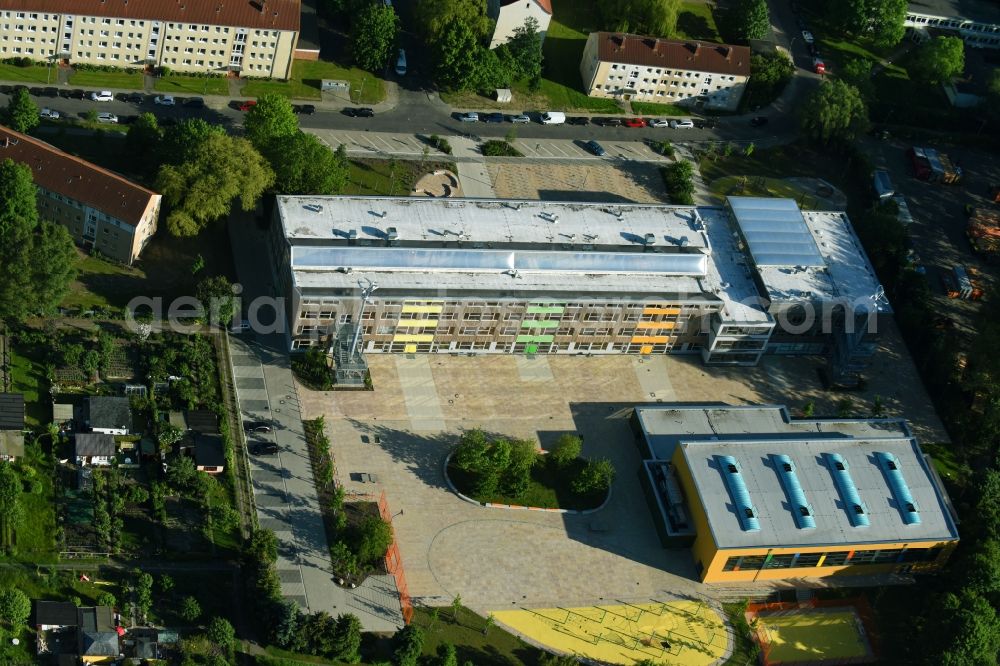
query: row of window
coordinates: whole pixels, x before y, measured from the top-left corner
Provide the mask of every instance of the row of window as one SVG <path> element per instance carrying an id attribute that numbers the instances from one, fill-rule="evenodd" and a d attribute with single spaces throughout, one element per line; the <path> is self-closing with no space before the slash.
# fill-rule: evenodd
<path id="1" fill-rule="evenodd" d="M 646 67 L 644 73 L 651 74 L 661 74 L 667 76 L 673 76 L 685 78 L 699 77 L 704 74 L 710 77 L 712 74 L 708 73 L 704 73 L 688 70 L 673 70 L 658 68 L 652 68 Z M 636 77 L 641 69 L 635 66 L 620 64 L 611 64 L 611 70 L 626 70 L 631 69 L 630 76 Z M 735 76 L 728 76 L 728 80 L 735 81 Z M 724 81 L 727 77 L 723 74 L 721 77 Z"/>
<path id="2" fill-rule="evenodd" d="M 210 32 L 213 28 L 216 33 L 227 33 L 237 29 L 229 26 L 215 26 L 204 24 L 167 23 L 168 29 L 186 30 L 194 32 Z M 85 23 L 107 25 L 144 27 L 147 22 L 143 20 L 134 20 L 88 17 L 80 17 L 80 23 Z M 2 17 L 33 21 L 41 19 L 45 21 L 58 20 L 60 15 L 4 11 Z M 277 37 L 281 32 L 277 30 L 251 30 L 250 33 L 256 35 Z M 67 15 L 67 22 L 71 23 L 74 17 Z"/>
<path id="3" fill-rule="evenodd" d="M 464 336 L 480 336 L 499 337 L 531 334 L 563 336 L 618 337 L 632 337 L 638 335 L 645 337 L 668 337 L 676 335 L 682 332 L 675 329 L 645 329 L 625 328 L 618 331 L 610 327 L 587 327 L 581 328 L 535 329 L 520 327 L 472 326 L 454 327 L 406 327 L 401 329 L 394 326 L 364 326 L 361 333 L 365 336 L 378 335 L 394 335 L 400 333 L 415 335 L 436 335 L 442 338 L 450 337 L 456 334 Z M 296 335 L 319 333 L 326 334 L 332 332 L 329 326 L 318 324 L 301 324 L 296 327 Z"/>
<path id="4" fill-rule="evenodd" d="M 565 313 L 558 315 L 543 315 L 509 312 L 502 315 L 498 313 L 464 312 L 461 321 L 520 321 L 571 322 L 575 321 L 616 323 L 629 322 L 663 323 L 678 326 L 683 320 L 677 316 L 640 314 L 636 312 L 625 313 L 622 317 L 620 313 L 594 312 L 581 313 L 577 312 Z M 406 313 L 382 312 L 379 320 L 418 322 L 425 320 L 454 321 L 459 319 L 456 312 L 428 313 Z M 309 319 L 331 319 L 338 314 L 335 310 L 310 310 L 306 309 L 300 312 L 300 318 Z M 370 320 L 375 319 L 373 310 L 366 310 L 362 315 L 361 320 Z M 351 317 L 349 315 L 341 315 L 342 323 Z"/>
<path id="5" fill-rule="evenodd" d="M 806 553 L 759 555 L 728 557 L 721 570 L 727 572 L 793 568 L 849 566 L 894 563 L 900 564 L 935 561 L 943 550 L 936 546 L 929 548 L 919 548 L 841 551 Z"/>
<path id="6" fill-rule="evenodd" d="M 959 19 L 952 19 L 935 17 L 912 15 L 908 15 L 905 20 L 910 23 L 923 25 L 943 27 L 958 28 L 965 30 L 988 33 L 995 33 L 1000 32 L 1000 26 L 992 24 L 983 24 L 975 23 Z"/>

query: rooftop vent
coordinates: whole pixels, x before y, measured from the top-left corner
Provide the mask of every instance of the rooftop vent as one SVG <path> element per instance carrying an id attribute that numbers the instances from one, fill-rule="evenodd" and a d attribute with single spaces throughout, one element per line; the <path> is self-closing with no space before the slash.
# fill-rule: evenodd
<path id="1" fill-rule="evenodd" d="M 908 525 L 919 525 L 921 521 L 919 511 L 901 471 L 899 461 L 893 454 L 886 452 L 875 452 L 874 456 L 886 477 L 894 499 L 902 515 L 904 523 Z"/>
<path id="2" fill-rule="evenodd" d="M 653 233 L 646 233 L 644 239 L 644 245 L 649 246 L 654 245 L 656 240 L 656 235 Z"/>
<path id="3" fill-rule="evenodd" d="M 738 463 L 734 457 L 729 456 L 715 455 L 716 461 L 722 471 L 725 483 L 735 506 L 737 515 L 742 529 L 746 531 L 760 531 L 760 525 L 756 510 L 752 504 Z"/>
<path id="4" fill-rule="evenodd" d="M 559 218 L 558 214 L 554 214 L 546 212 L 543 212 L 538 215 L 542 218 L 553 223 L 557 223 Z"/>
<path id="5" fill-rule="evenodd" d="M 398 232 L 396 227 L 388 227 L 386 231 L 387 235 L 387 240 L 394 241 L 398 240 L 399 236 Z"/>
<path id="6" fill-rule="evenodd" d="M 790 506 L 794 521 L 799 529 L 812 529 L 816 526 L 812 508 L 808 503 L 795 471 L 795 467 L 789 456 L 782 454 L 771 454 L 770 457 L 777 472 Z"/>
<path id="7" fill-rule="evenodd" d="M 356 240 L 358 236 L 358 233 L 356 229 L 350 229 L 348 233 L 348 238 L 351 240 Z"/>
<path id="8" fill-rule="evenodd" d="M 865 527 L 869 525 L 869 519 L 867 513 L 867 508 L 862 501 L 858 493 L 857 488 L 849 472 L 847 463 L 840 454 L 830 453 L 824 453 L 823 456 L 830 470 L 846 510 L 850 524 L 855 527 Z"/>

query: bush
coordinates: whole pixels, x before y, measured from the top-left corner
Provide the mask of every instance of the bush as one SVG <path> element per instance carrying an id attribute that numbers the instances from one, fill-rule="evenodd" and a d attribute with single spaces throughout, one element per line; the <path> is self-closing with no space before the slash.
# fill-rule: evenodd
<path id="1" fill-rule="evenodd" d="M 365 519 L 358 528 L 356 538 L 356 551 L 358 560 L 364 564 L 374 563 L 383 558 L 391 545 L 393 540 L 393 532 L 391 524 L 380 517 L 372 516 Z"/>
<path id="2" fill-rule="evenodd" d="M 582 449 L 582 439 L 578 436 L 567 434 L 562 434 L 556 441 L 546 457 L 559 467 L 564 467 L 571 462 L 580 456 Z"/>
<path id="3" fill-rule="evenodd" d="M 396 646 L 394 653 L 394 663 L 398 666 L 416 666 L 421 655 L 424 641 L 424 637 L 422 629 L 414 625 L 408 625 L 395 634 L 394 639 Z"/>
<path id="4" fill-rule="evenodd" d="M 115 608 L 117 601 L 115 597 L 112 593 L 106 591 L 101 593 L 97 596 L 96 601 L 97 605 L 102 606 L 106 606 L 111 608 Z"/>
<path id="5" fill-rule="evenodd" d="M 291 366 L 294 373 L 310 388 L 314 390 L 330 390 L 333 386 L 333 373 L 327 362 L 327 356 L 321 347 L 311 347 L 305 353 L 292 357 Z"/>
<path id="6" fill-rule="evenodd" d="M 503 140 L 489 140 L 482 144 L 481 149 L 481 153 L 485 156 L 496 156 L 520 157 L 524 156 L 509 143 Z"/>
<path id="7" fill-rule="evenodd" d="M 571 486 L 574 492 L 585 494 L 607 491 L 615 477 L 615 469 L 608 459 L 590 461 L 582 468 L 578 477 L 571 482 Z"/>
<path id="8" fill-rule="evenodd" d="M 453 151 L 449 142 L 445 139 L 435 134 L 429 137 L 429 142 L 431 146 L 443 153 L 451 155 Z"/>
<path id="9" fill-rule="evenodd" d="M 686 161 L 682 161 L 660 168 L 670 202 L 681 205 L 690 205 L 694 204 L 693 195 L 694 191 L 693 178 L 693 167 L 691 163 Z"/>
<path id="10" fill-rule="evenodd" d="M 655 151 L 669 158 L 673 158 L 675 155 L 675 149 L 669 140 L 664 140 L 662 141 L 656 142 L 652 145 Z"/>

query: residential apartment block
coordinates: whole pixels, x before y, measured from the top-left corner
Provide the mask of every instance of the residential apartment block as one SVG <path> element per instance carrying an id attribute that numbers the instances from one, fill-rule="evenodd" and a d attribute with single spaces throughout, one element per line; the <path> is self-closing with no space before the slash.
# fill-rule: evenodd
<path id="1" fill-rule="evenodd" d="M 750 74 L 750 51 L 748 47 L 710 43 L 693 40 L 680 41 L 618 33 L 596 32 L 589 35 L 580 64 L 583 87 L 589 96 L 694 106 L 701 105 L 708 109 L 736 110 Z"/>
<path id="2" fill-rule="evenodd" d="M 0 160 L 9 159 L 30 167 L 34 182 L 38 189 L 38 207 L 41 218 L 66 226 L 76 243 L 89 250 L 95 250 L 109 258 L 124 264 L 132 264 L 156 231 L 161 203 L 161 196 L 119 175 L 64 152 L 42 141 L 0 126 Z"/>
<path id="3" fill-rule="evenodd" d="M 982 48 L 1000 48 L 1000 5 L 989 0 L 912 0 L 908 5 L 908 9 L 904 25 L 911 30 L 915 39 L 925 39 L 929 37 L 929 30 L 937 30 L 941 34 L 954 34 L 962 38 L 967 46 Z"/>
<path id="4" fill-rule="evenodd" d="M 888 307 L 870 300 L 879 285 L 844 213 L 801 213 L 793 200 L 732 197 L 726 208 L 528 201 L 334 196 L 280 196 L 276 201 L 272 246 L 293 349 L 315 346 L 332 347 L 337 339 L 352 338 L 359 323 L 361 345 L 365 353 L 491 353 L 636 354 L 697 353 L 710 364 L 754 365 L 764 353 L 833 353 L 844 347 L 852 363 L 868 338 L 864 328 L 839 344 L 850 324 Z M 362 291 L 374 283 L 378 289 L 365 301 Z"/>
<path id="5" fill-rule="evenodd" d="M 300 0 L 243 0 L 239 2 L 172 0 L 0 0 L 0 57 L 26 57 L 41 61 L 134 67 L 163 66 L 178 72 L 232 72 L 262 77 L 288 78 L 300 33 Z"/>
<path id="6" fill-rule="evenodd" d="M 516 29 L 522 27 L 528 18 L 534 18 L 538 23 L 538 30 L 543 41 L 553 14 L 551 0 L 489 0 L 488 7 L 488 15 L 496 21 L 494 32 L 491 39 L 490 48 L 495 48 L 505 43 L 513 36 Z"/>
<path id="7" fill-rule="evenodd" d="M 878 575 L 938 571 L 959 541 L 955 510 L 938 474 L 902 419 L 792 419 L 785 407 L 773 405 L 730 406 L 720 403 L 697 405 L 688 404 L 637 406 L 631 422 L 643 461 L 640 478 L 665 547 L 691 547 L 699 578 L 706 583 L 758 582 L 843 575 L 871 576 L 866 584 L 879 584 Z"/>

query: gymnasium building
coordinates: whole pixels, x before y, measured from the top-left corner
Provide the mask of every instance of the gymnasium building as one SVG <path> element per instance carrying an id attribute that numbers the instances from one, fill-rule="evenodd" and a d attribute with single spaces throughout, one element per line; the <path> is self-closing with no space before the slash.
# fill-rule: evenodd
<path id="1" fill-rule="evenodd" d="M 665 547 L 690 547 L 701 579 L 705 583 L 738 583 L 845 575 L 900 574 L 935 571 L 943 565 L 959 540 L 954 509 L 939 477 L 904 421 L 891 419 L 792 419 L 784 406 L 732 406 L 679 404 L 636 407 L 632 423 L 643 461 L 640 476 Z"/>

